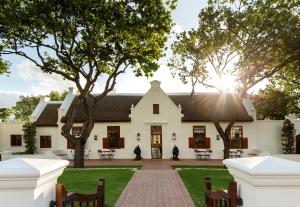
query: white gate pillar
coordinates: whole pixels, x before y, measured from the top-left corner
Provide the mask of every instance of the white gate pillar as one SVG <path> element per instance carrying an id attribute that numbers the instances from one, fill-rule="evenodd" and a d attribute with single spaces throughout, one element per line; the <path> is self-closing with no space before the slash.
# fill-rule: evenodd
<path id="1" fill-rule="evenodd" d="M 69 162 L 65 160 L 32 159 L 24 158 L 16 158 L 9 160 L 0 162 L 0 206 L 15 207 L 49 207 L 50 200 L 55 200 L 55 186 L 57 182 L 57 178 L 62 174 L 65 167 L 68 166 Z"/>
<path id="2" fill-rule="evenodd" d="M 234 178 L 238 186 L 238 194 L 243 200 L 243 207 L 268 207 L 299 206 L 300 184 L 300 163 L 288 160 L 270 156 L 266 156 L 262 157 L 257 157 L 233 159 L 224 160 L 223 163 L 227 166 L 230 173 Z"/>

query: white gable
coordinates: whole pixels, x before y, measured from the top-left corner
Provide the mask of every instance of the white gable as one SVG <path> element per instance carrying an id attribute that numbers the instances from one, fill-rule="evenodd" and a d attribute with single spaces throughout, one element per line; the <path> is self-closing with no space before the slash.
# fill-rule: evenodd
<path id="1" fill-rule="evenodd" d="M 172 121 L 176 120 L 181 122 L 181 117 L 183 116 L 181 113 L 181 108 L 175 105 L 175 104 L 169 97 L 160 87 L 160 82 L 155 80 L 151 82 L 151 87 L 144 97 L 139 101 L 137 105 L 132 108 L 130 116 L 133 122 L 137 121 L 142 122 L 145 124 L 166 124 Z M 153 104 L 159 104 L 159 114 L 153 114 Z"/>

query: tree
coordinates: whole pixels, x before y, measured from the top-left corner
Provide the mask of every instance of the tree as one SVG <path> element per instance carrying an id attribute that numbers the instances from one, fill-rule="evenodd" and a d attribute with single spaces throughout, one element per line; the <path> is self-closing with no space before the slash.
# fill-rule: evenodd
<path id="1" fill-rule="evenodd" d="M 287 119 L 283 122 L 282 131 L 282 135 L 281 133 L 282 141 L 282 147 L 284 154 L 293 154 L 294 152 L 294 147 L 295 131 L 294 124 L 288 119 Z"/>
<path id="2" fill-rule="evenodd" d="M 258 0 L 250 1 L 242 0 L 236 1 L 226 0 L 222 1 L 216 0 L 210 0 L 207 7 L 202 10 L 199 15 L 199 27 L 188 32 L 184 32 L 178 35 L 176 40 L 172 45 L 173 55 L 170 61 L 169 65 L 173 70 L 184 82 L 191 81 L 193 89 L 197 86 L 202 86 L 215 88 L 220 92 L 224 91 L 224 83 L 228 83 L 227 79 L 231 76 L 235 79 L 241 98 L 248 97 L 247 91 L 262 81 L 269 78 L 283 70 L 291 67 L 297 63 L 299 66 L 300 56 L 299 12 L 296 2 L 276 0 L 272 1 Z M 224 143 L 224 158 L 229 158 L 229 142 L 230 132 L 235 120 L 230 121 L 224 130 L 220 124 L 220 120 L 210 118 L 209 114 L 204 115 L 213 122 Z M 212 81 L 214 77 L 217 77 L 217 81 Z"/>
<path id="3" fill-rule="evenodd" d="M 15 115 L 15 119 L 28 122 L 30 116 L 38 104 L 40 100 L 40 97 L 38 96 L 23 96 L 21 95 L 16 103 L 12 108 L 13 114 Z"/>
<path id="4" fill-rule="evenodd" d="M 68 91 L 63 91 L 65 92 L 60 93 L 56 91 L 51 91 L 48 97 L 49 97 L 51 101 L 60 101 L 64 100 L 64 99 L 68 93 Z"/>
<path id="5" fill-rule="evenodd" d="M 278 89 L 273 86 L 268 86 L 268 87 L 262 90 L 260 90 L 258 94 L 251 96 L 251 99 L 256 109 L 257 113 L 257 119 L 259 119 L 284 120 L 287 115 L 292 114 L 297 115 L 295 116 L 300 116 L 299 98 L 297 96 L 293 96 L 285 92 Z"/>
<path id="6" fill-rule="evenodd" d="M 49 0 L 38 1 L 34 0 L 18 0 L 14 1 L 4 0 L 0 9 L 0 38 L 6 47 L 2 50 L 2 54 L 12 54 L 21 56 L 32 62 L 44 72 L 60 74 L 64 79 L 74 82 L 79 92 L 67 114 L 64 118 L 66 121 L 62 128 L 61 134 L 69 141 L 75 145 L 74 167 L 84 167 L 84 147 L 94 125 L 93 116 L 96 104 L 114 88 L 117 77 L 131 67 L 138 76 L 143 75 L 149 76 L 159 68 L 158 60 L 164 53 L 164 46 L 172 26 L 171 10 L 175 8 L 175 0 L 150 0 L 146 1 L 134 0 L 113 0 L 109 1 L 89 0 L 82 1 L 74 0 L 53 1 Z M 79 105 L 83 105 L 87 117 L 82 126 L 80 136 L 76 137 L 71 132 L 76 112 Z M 97 80 L 104 81 L 104 90 L 97 96 L 90 95 Z"/>
<path id="7" fill-rule="evenodd" d="M 11 114 L 11 109 L 7 108 L 0 108 L 0 119 L 4 122 L 6 122 Z"/>
<path id="8" fill-rule="evenodd" d="M 24 134 L 23 138 L 25 145 L 26 150 L 25 153 L 28 154 L 34 154 L 36 151 L 37 150 L 36 145 L 36 127 L 34 123 L 33 123 L 28 122 L 23 125 L 23 130 Z"/>
<path id="9" fill-rule="evenodd" d="M 9 65 L 8 62 L 2 59 L 1 58 L 0 56 L 0 75 L 6 73 L 8 73 L 8 69 Z M 0 46 L 1 48 L 1 44 Z"/>

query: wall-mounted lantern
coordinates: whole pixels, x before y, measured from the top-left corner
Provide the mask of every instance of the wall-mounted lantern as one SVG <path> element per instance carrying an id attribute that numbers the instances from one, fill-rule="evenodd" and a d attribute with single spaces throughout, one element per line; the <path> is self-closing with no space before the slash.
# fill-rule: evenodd
<path id="1" fill-rule="evenodd" d="M 137 133 L 137 141 L 140 141 L 141 137 L 141 134 L 139 133 Z"/>
<path id="2" fill-rule="evenodd" d="M 96 135 L 94 135 L 94 139 L 95 141 L 98 140 L 98 136 Z"/>
<path id="3" fill-rule="evenodd" d="M 172 140 L 175 141 L 176 139 L 176 133 L 174 131 L 172 134 Z"/>
<path id="4" fill-rule="evenodd" d="M 220 135 L 216 135 L 216 140 L 220 140 Z"/>

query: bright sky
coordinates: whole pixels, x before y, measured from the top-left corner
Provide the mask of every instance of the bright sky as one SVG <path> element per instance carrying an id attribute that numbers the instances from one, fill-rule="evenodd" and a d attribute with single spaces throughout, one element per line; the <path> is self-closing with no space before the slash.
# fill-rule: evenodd
<path id="1" fill-rule="evenodd" d="M 49 94 L 50 90 L 62 91 L 73 85 L 72 83 L 65 81 L 57 75 L 51 75 L 43 73 L 29 62 L 21 57 L 11 56 L 7 58 L 11 63 L 11 67 L 9 76 L 4 75 L 0 76 L 0 107 L 11 107 L 16 101 L 20 94 L 25 95 L 32 95 Z M 126 74 L 122 74 L 117 80 L 115 92 L 120 93 L 145 93 L 150 87 L 149 81 L 156 79 L 161 81 L 161 86 L 164 91 L 168 93 L 183 92 L 191 92 L 191 86 L 182 84 L 178 77 L 173 78 L 169 69 L 166 65 L 166 60 L 161 60 L 161 66 L 154 76 L 148 79 L 144 77 L 136 77 L 131 70 L 128 70 Z M 197 26 L 198 20 L 198 15 L 201 9 L 206 6 L 207 0 L 179 0 L 177 8 L 173 13 L 173 19 L 176 24 L 173 31 L 178 32 L 190 29 Z M 101 92 L 101 78 L 96 85 L 94 92 Z"/>

